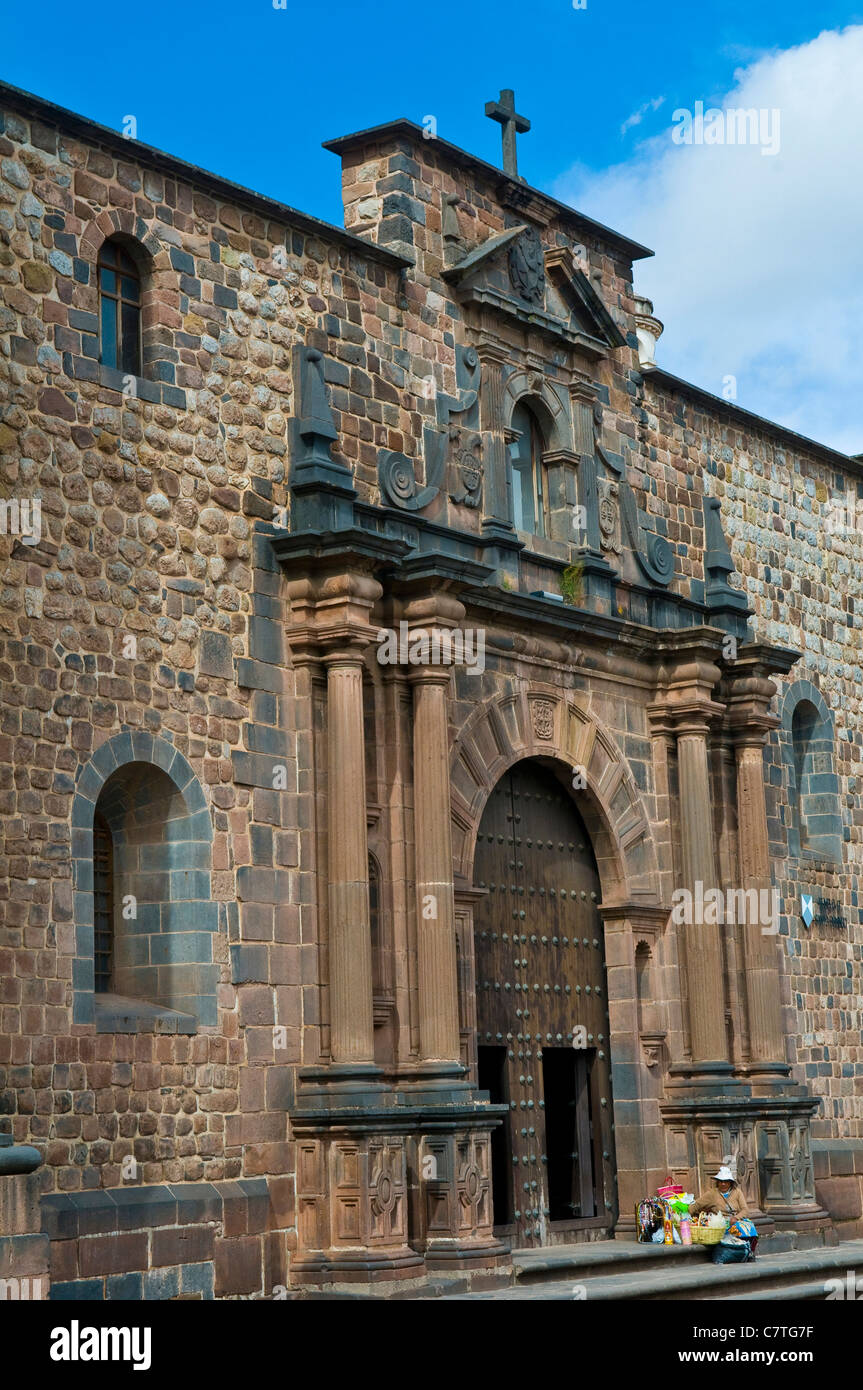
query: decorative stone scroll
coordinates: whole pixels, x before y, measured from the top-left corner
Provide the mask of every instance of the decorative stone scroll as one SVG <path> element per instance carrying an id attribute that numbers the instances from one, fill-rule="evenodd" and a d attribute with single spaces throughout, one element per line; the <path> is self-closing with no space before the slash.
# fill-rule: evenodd
<path id="1" fill-rule="evenodd" d="M 454 501 L 473 507 L 480 506 L 482 477 L 481 440 L 478 430 L 471 431 L 478 394 L 481 369 L 478 355 L 474 347 L 462 347 L 456 349 L 456 374 L 460 394 L 456 398 L 439 391 L 435 395 L 436 423 L 423 426 L 423 455 L 425 486 L 420 485 L 416 473 L 416 463 L 404 454 L 387 450 L 381 451 L 378 463 L 378 479 L 384 499 L 391 505 L 407 511 L 420 511 L 436 499 L 444 485 L 448 465 L 454 464 L 461 477 L 460 484 L 458 477 L 450 495 Z M 464 423 L 452 424 L 452 417 L 464 416 Z"/>
<path id="2" fill-rule="evenodd" d="M 649 529 L 643 514 L 638 506 L 631 485 L 622 481 L 620 495 L 623 530 L 639 565 L 647 578 L 654 584 L 665 586 L 669 584 L 674 574 L 674 561 L 672 549 L 666 538 Z"/>

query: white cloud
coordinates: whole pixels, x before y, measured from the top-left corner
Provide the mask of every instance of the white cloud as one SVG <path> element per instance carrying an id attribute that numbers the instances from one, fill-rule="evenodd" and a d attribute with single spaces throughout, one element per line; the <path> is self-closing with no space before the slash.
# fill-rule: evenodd
<path id="1" fill-rule="evenodd" d="M 708 106 L 778 109 L 781 114 L 780 152 L 766 157 L 757 145 L 677 145 L 671 141 L 671 120 L 663 134 L 641 143 L 630 160 L 597 174 L 575 165 L 556 182 L 555 195 L 656 250 L 656 257 L 635 265 L 635 288 L 654 299 L 656 313 L 667 327 L 657 349 L 657 364 L 720 395 L 724 376 L 736 376 L 739 404 L 847 452 L 863 452 L 863 183 L 858 156 L 863 133 L 863 25 L 823 33 L 804 45 L 764 56 L 735 74 L 735 86 L 720 103 L 704 92 L 677 93 L 675 103 L 693 110 L 698 99 Z"/>
<path id="2" fill-rule="evenodd" d="M 622 125 L 620 130 L 621 136 L 625 135 L 629 129 L 637 126 L 641 124 L 645 116 L 650 112 L 654 112 L 660 108 L 665 100 L 664 95 L 649 101 L 643 105 L 636 111 L 626 118 Z"/>

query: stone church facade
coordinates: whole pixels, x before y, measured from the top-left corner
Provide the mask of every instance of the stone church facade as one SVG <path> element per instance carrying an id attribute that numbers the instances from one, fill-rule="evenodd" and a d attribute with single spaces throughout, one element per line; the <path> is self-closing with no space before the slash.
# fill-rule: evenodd
<path id="1" fill-rule="evenodd" d="M 863 1067 L 860 916 L 863 465 L 668 375 L 652 361 L 660 324 L 633 286 L 633 265 L 650 252 L 523 183 L 511 163 L 514 134 L 502 93 L 507 173 L 403 120 L 338 140 L 347 231 L 331 226 L 10 88 L 0 88 L 0 460 L 2 464 L 0 1030 L 0 1220 L 6 1273 L 43 1279 L 55 1298 L 277 1297 L 345 1284 L 400 1289 L 449 1272 L 501 1277 L 512 1249 L 634 1235 L 634 1204 L 669 1174 L 693 1189 L 730 1157 L 764 1238 L 802 1245 L 863 1235 Z"/>

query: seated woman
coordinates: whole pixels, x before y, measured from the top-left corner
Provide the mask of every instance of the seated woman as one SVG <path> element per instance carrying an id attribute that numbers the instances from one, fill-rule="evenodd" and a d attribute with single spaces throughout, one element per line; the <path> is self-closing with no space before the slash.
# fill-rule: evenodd
<path id="1" fill-rule="evenodd" d="M 695 1219 L 702 1212 L 719 1212 L 730 1220 L 732 1232 L 748 1240 L 753 1257 L 757 1243 L 757 1232 L 750 1218 L 749 1210 L 744 1196 L 728 1165 L 722 1165 L 714 1177 L 712 1186 L 702 1193 L 690 1207 L 690 1216 Z"/>

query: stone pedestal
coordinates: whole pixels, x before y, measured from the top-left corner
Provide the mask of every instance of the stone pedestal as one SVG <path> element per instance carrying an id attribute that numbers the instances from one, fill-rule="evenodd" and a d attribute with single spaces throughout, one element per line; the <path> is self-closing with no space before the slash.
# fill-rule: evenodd
<path id="1" fill-rule="evenodd" d="M 336 1081 L 331 1068 L 301 1071 L 297 1103 L 290 1120 L 297 1147 L 297 1204 L 298 1248 L 291 1267 L 294 1282 L 319 1286 L 354 1282 L 415 1280 L 433 1269 L 497 1268 L 508 1261 L 508 1248 L 493 1237 L 490 1183 L 490 1130 L 501 1122 L 502 1110 L 482 1102 L 463 1084 L 448 1092 L 442 1086 L 404 1081 L 398 1094 L 374 1082 L 363 1091 L 355 1080 Z"/>
<path id="2" fill-rule="evenodd" d="M 40 1206 L 40 1180 L 35 1170 L 42 1163 L 42 1154 L 32 1145 L 13 1145 L 10 1136 L 0 1134 L 0 1301 L 46 1301 L 50 1296 L 50 1240 L 42 1230 Z"/>

